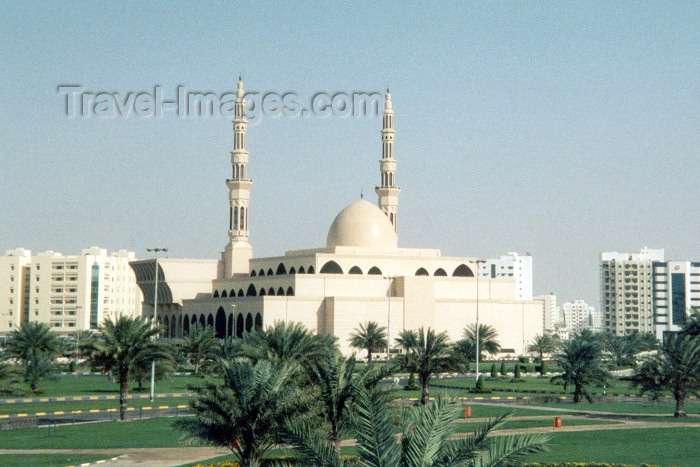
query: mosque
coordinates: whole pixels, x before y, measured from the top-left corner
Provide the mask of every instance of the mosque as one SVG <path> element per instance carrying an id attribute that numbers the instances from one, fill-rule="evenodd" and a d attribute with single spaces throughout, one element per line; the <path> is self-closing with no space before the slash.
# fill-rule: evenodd
<path id="1" fill-rule="evenodd" d="M 544 318 L 542 302 L 517 299 L 514 280 L 479 277 L 477 257 L 443 257 L 438 249 L 399 248 L 397 235 L 399 187 L 395 183 L 397 164 L 394 154 L 394 114 L 389 90 L 385 95 L 382 125 L 382 157 L 379 162 L 381 181 L 375 190 L 378 197 L 377 206 L 361 198 L 342 209 L 330 226 L 325 247 L 288 251 L 283 256 L 253 258 L 248 221 L 252 180 L 248 178 L 247 123 L 243 81 L 238 81 L 233 125 L 232 178 L 226 180 L 229 191 L 229 222 L 228 241 L 220 260 L 174 259 L 143 260 L 130 262 L 144 297 L 143 314 L 151 317 L 157 292 L 157 316 L 171 338 L 183 337 L 195 323 L 213 326 L 218 337 L 237 336 L 282 321 L 302 322 L 308 329 L 337 336 L 342 351 L 350 354 L 349 337 L 360 324 L 375 321 L 387 328 L 390 343 L 405 329 L 432 328 L 440 332 L 445 330 L 452 340 L 460 339 L 464 328 L 477 321 L 496 327 L 504 353 L 523 353 L 534 336 L 543 332 Z M 154 280 L 156 263 L 158 267 L 158 281 Z"/>

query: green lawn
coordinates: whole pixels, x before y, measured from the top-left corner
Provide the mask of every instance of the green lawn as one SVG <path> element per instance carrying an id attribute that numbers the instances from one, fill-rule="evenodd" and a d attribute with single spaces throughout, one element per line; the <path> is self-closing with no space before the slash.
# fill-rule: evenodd
<path id="1" fill-rule="evenodd" d="M 553 427 L 554 416 L 550 419 L 524 420 L 510 420 L 505 422 L 499 429 L 515 429 L 541 427 Z M 563 426 L 605 425 L 614 424 L 621 424 L 622 422 L 608 420 L 594 419 L 574 419 L 563 417 Z M 455 424 L 455 431 L 459 433 L 471 432 L 484 424 L 475 422 L 468 423 L 460 422 Z"/>
<path id="2" fill-rule="evenodd" d="M 0 455 L 0 464 L 4 467 L 23 467 L 30 466 L 53 467 L 64 467 L 68 465 L 79 465 L 83 463 L 89 463 L 104 459 L 108 459 L 115 456 L 108 454 L 12 454 Z"/>
<path id="3" fill-rule="evenodd" d="M 181 433 L 172 429 L 171 425 L 176 418 L 168 417 L 120 422 L 104 422 L 59 426 L 50 429 L 45 427 L 0 431 L 0 447 L 7 449 L 73 449 L 143 447 L 157 447 L 180 446 L 185 444 L 180 441 Z"/>
<path id="4" fill-rule="evenodd" d="M 700 463 L 700 428 L 664 428 L 609 430 L 603 433 L 592 431 L 553 433 L 550 445 L 551 452 L 532 455 L 527 458 L 527 462 L 598 462 L 638 464 L 645 463 L 654 464 L 664 467 L 697 467 Z"/>
<path id="5" fill-rule="evenodd" d="M 497 379 L 493 380 L 489 379 L 485 379 L 485 387 L 494 391 L 524 392 L 531 391 L 544 391 L 555 394 L 573 394 L 573 388 L 569 386 L 568 391 L 564 391 L 563 385 L 551 383 L 549 377 L 542 378 L 538 377 L 524 377 L 522 382 L 511 382 L 509 378 Z M 468 378 L 456 377 L 458 378 L 441 379 L 435 379 L 432 383 L 436 385 L 459 388 L 474 387 L 474 378 Z M 610 381 L 610 385 L 606 386 L 606 394 L 612 394 L 621 393 L 630 394 L 639 392 L 627 381 L 622 381 L 615 379 Z M 603 394 L 603 387 L 590 387 L 589 391 L 594 394 Z"/>
<path id="6" fill-rule="evenodd" d="M 63 411 L 98 409 L 119 408 L 119 402 L 117 398 L 116 400 L 96 401 L 56 402 L 1 405 L 0 406 L 0 414 L 6 414 L 29 413 Z M 186 405 L 190 399 L 188 398 L 158 398 L 153 401 L 146 399 L 136 399 L 128 401 L 128 407 L 136 407 L 152 406 L 156 407 L 164 405 L 173 406 L 182 405 Z"/>
<path id="7" fill-rule="evenodd" d="M 589 403 L 585 402 L 577 404 L 569 402 L 560 402 L 543 404 L 539 404 L 540 406 L 553 407 L 565 409 L 601 411 L 620 413 L 661 414 L 673 415 L 675 408 L 675 402 L 671 401 L 651 404 L 650 402 L 613 402 Z M 685 407 L 686 412 L 690 414 L 700 414 L 700 402 L 686 402 Z"/>

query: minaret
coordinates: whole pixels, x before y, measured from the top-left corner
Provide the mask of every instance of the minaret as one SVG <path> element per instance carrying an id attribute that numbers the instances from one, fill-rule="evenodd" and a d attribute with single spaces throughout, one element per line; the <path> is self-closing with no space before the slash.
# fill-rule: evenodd
<path id="1" fill-rule="evenodd" d="M 389 218 L 396 232 L 397 220 L 397 216 L 398 196 L 400 192 L 400 188 L 395 184 L 396 161 L 394 158 L 394 136 L 395 132 L 393 128 L 394 118 L 390 93 L 388 87 L 385 98 L 383 117 L 382 142 L 382 158 L 380 161 L 381 185 L 375 188 L 378 198 L 378 206 Z"/>
<path id="2" fill-rule="evenodd" d="M 246 114 L 246 103 L 244 99 L 244 86 L 240 75 L 237 87 L 233 125 L 234 137 L 234 148 L 231 153 L 232 177 L 226 181 L 229 191 L 229 201 L 230 205 L 229 218 L 229 228 L 228 233 L 229 241 L 223 253 L 224 271 L 224 277 L 230 277 L 234 274 L 240 273 L 249 274 L 249 261 L 252 257 L 252 248 L 248 242 L 249 232 L 248 220 L 249 216 L 249 209 L 250 189 L 252 182 L 247 176 L 247 167 L 249 154 L 246 148 L 247 121 Z"/>

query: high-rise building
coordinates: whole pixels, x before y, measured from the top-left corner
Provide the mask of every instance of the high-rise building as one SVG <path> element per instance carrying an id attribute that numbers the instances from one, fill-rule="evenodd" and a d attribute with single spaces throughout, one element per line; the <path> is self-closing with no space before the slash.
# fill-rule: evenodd
<path id="1" fill-rule="evenodd" d="M 654 332 L 654 305 L 652 293 L 653 287 L 653 262 L 664 262 L 664 249 L 649 249 L 645 247 L 637 254 L 633 254 L 613 252 L 601 252 L 601 300 L 600 304 L 604 329 L 616 335 L 623 335 L 635 332 Z"/>
<path id="2" fill-rule="evenodd" d="M 540 301 L 543 303 L 544 314 L 543 317 L 543 331 L 550 334 L 555 334 L 557 325 L 564 321 L 560 315 L 560 309 L 557 305 L 556 295 L 552 293 L 548 294 L 533 297 L 533 300 Z"/>
<path id="3" fill-rule="evenodd" d="M 511 280 L 515 280 L 515 287 L 516 297 L 521 300 L 532 300 L 532 256 L 528 254 L 522 256 L 515 252 L 510 252 L 496 259 L 489 259 L 482 263 L 479 268 L 480 276 L 494 279 L 503 278 Z"/>
<path id="4" fill-rule="evenodd" d="M 653 271 L 654 328 L 657 338 L 662 339 L 665 332 L 672 332 L 679 331 L 685 323 L 690 309 L 695 307 L 700 308 L 700 262 L 676 261 L 657 261 L 652 264 Z"/>
<path id="5" fill-rule="evenodd" d="M 27 321 L 43 322 L 49 324 L 53 330 L 63 335 L 71 335 L 77 330 L 97 329 L 105 318 L 112 319 L 121 315 L 139 316 L 141 312 L 141 291 L 136 285 L 135 276 L 128 263 L 136 258 L 134 253 L 123 250 L 109 254 L 103 249 L 94 247 L 82 250 L 81 255 L 67 256 L 51 251 L 32 256 L 30 251 L 22 249 L 10 250 L 0 260 L 0 302 L 6 304 L 0 316 L 0 335 L 6 335 Z"/>
<path id="6" fill-rule="evenodd" d="M 583 329 L 589 329 L 593 331 L 602 331 L 602 321 L 600 318 L 600 314 L 595 311 L 594 307 L 589 305 L 584 300 L 578 299 L 572 302 L 567 302 L 562 305 L 562 310 L 565 326 L 570 333 L 576 333 Z"/>

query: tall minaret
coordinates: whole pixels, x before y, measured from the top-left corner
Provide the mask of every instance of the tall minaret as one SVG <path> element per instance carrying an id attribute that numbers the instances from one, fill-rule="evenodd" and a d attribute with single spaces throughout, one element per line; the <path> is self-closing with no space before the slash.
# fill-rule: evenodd
<path id="1" fill-rule="evenodd" d="M 244 99 L 244 86 L 240 76 L 237 86 L 233 126 L 234 134 L 234 148 L 231 153 L 232 177 L 226 181 L 229 191 L 230 210 L 229 215 L 229 229 L 228 233 L 229 241 L 223 253 L 224 277 L 230 277 L 234 274 L 240 273 L 249 274 L 249 261 L 252 257 L 252 248 L 248 242 L 249 228 L 248 224 L 250 191 L 252 180 L 247 178 L 247 167 L 249 154 L 246 148 L 247 121 L 246 114 L 246 103 Z"/>
<path id="2" fill-rule="evenodd" d="M 395 183 L 396 160 L 394 158 L 394 136 L 395 132 L 393 128 L 394 118 L 390 93 L 388 87 L 385 98 L 383 117 L 382 142 L 382 158 L 380 161 L 381 185 L 375 188 L 378 198 L 378 206 L 389 218 L 396 232 L 397 220 L 397 216 L 398 196 L 400 192 L 400 188 Z"/>

